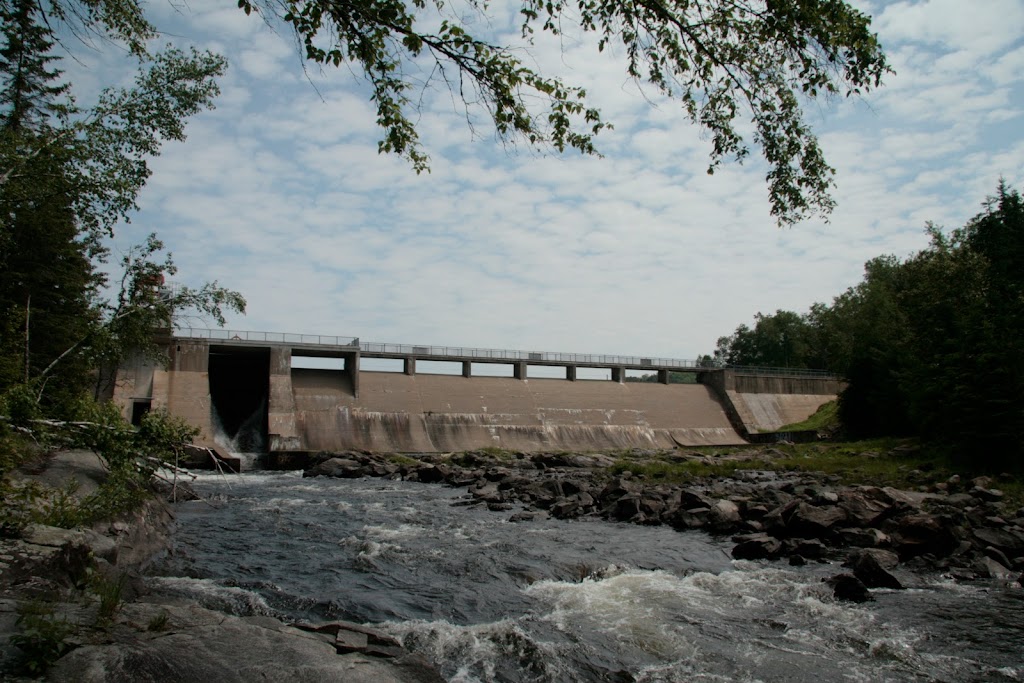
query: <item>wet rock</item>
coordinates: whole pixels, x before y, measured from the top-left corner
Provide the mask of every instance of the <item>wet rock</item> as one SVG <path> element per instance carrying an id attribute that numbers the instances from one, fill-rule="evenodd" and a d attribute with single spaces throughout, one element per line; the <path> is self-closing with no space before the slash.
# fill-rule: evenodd
<path id="1" fill-rule="evenodd" d="M 972 563 L 971 568 L 979 577 L 989 578 L 1003 580 L 1008 580 L 1012 577 L 1012 573 L 1010 569 L 991 557 L 986 555 L 978 558 Z"/>
<path id="2" fill-rule="evenodd" d="M 983 549 L 983 554 L 997 561 L 1001 565 L 1008 568 L 1012 567 L 1013 563 L 1007 558 L 1005 554 L 995 547 L 988 546 Z"/>
<path id="3" fill-rule="evenodd" d="M 831 537 L 833 528 L 837 528 L 847 520 L 846 512 L 838 506 L 822 507 L 813 506 L 806 503 L 799 503 L 786 521 L 785 530 L 787 536 L 803 538 L 816 538 L 821 539 Z"/>
<path id="4" fill-rule="evenodd" d="M 780 556 L 782 549 L 782 542 L 774 537 L 762 533 L 733 537 L 737 544 L 733 549 L 731 554 L 736 559 L 750 560 L 763 559 L 773 559 Z"/>
<path id="5" fill-rule="evenodd" d="M 827 584 L 833 588 L 833 594 L 835 598 L 839 600 L 860 603 L 869 601 L 873 599 L 868 589 L 861 580 L 850 574 L 840 574 L 824 580 Z"/>
<path id="6" fill-rule="evenodd" d="M 1014 557 L 1024 554 L 1024 533 L 1005 528 L 990 528 L 984 527 L 972 530 L 972 538 L 981 546 L 991 546 L 997 548 L 1007 556 Z"/>
<path id="7" fill-rule="evenodd" d="M 729 500 L 719 500 L 710 507 L 708 515 L 708 521 L 712 528 L 718 531 L 727 531 L 732 528 L 741 521 L 740 511 L 737 504 Z"/>
<path id="8" fill-rule="evenodd" d="M 845 511 L 849 520 L 854 526 L 869 527 L 876 525 L 885 517 L 891 514 L 891 503 L 882 499 L 884 495 L 881 490 L 874 487 L 862 487 L 857 489 L 842 490 L 838 495 L 838 506 Z"/>
<path id="9" fill-rule="evenodd" d="M 303 477 L 312 477 L 323 476 L 339 478 L 359 478 L 365 476 L 366 471 L 363 465 L 354 459 L 335 457 L 324 461 L 315 465 L 304 472 Z"/>
<path id="10" fill-rule="evenodd" d="M 411 481 L 417 481 L 423 483 L 437 483 L 445 481 L 447 472 L 442 466 L 432 465 L 426 465 L 415 470 L 409 474 L 406 478 Z"/>
<path id="11" fill-rule="evenodd" d="M 524 511 L 513 514 L 509 519 L 509 521 L 514 523 L 547 520 L 550 516 L 547 511 L 539 510 L 537 511 Z"/>
<path id="12" fill-rule="evenodd" d="M 710 508 L 706 507 L 698 507 L 686 510 L 678 510 L 668 521 L 675 529 L 699 529 L 707 526 L 710 513 Z"/>
<path id="13" fill-rule="evenodd" d="M 828 549 L 826 545 L 821 541 L 817 539 L 786 539 L 783 544 L 783 553 L 791 556 L 795 555 L 811 559 L 820 559 L 826 556 Z"/>
<path id="14" fill-rule="evenodd" d="M 929 554 L 940 557 L 950 555 L 960 544 L 954 530 L 955 526 L 947 517 L 931 515 L 926 513 L 919 513 L 892 520 L 884 528 L 892 540 L 893 544 L 901 558 L 909 558 Z"/>
<path id="15" fill-rule="evenodd" d="M 808 563 L 806 559 L 800 555 L 790 555 L 788 559 L 789 566 L 804 566 Z"/>
<path id="16" fill-rule="evenodd" d="M 550 511 L 551 516 L 561 519 L 565 519 L 579 516 L 582 510 L 581 506 L 576 498 L 570 499 L 562 499 L 551 506 Z"/>
<path id="17" fill-rule="evenodd" d="M 838 540 L 844 545 L 848 546 L 869 548 L 886 546 L 890 544 L 889 536 L 877 529 L 873 528 L 864 529 L 852 528 L 843 528 L 836 532 Z"/>
<path id="18" fill-rule="evenodd" d="M 890 571 L 898 565 L 899 559 L 895 553 L 879 549 L 863 549 L 852 554 L 846 565 L 853 569 L 854 576 L 870 588 L 881 588 L 902 589 L 903 585 Z"/>
<path id="19" fill-rule="evenodd" d="M 996 489 L 992 489 L 976 486 L 969 491 L 970 495 L 980 500 L 988 502 L 999 502 L 1005 497 L 1002 491 Z"/>

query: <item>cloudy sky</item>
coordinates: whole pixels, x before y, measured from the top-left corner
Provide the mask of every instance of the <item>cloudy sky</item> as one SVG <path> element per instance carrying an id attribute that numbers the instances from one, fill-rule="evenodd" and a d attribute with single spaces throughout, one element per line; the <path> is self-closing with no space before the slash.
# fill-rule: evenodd
<path id="1" fill-rule="evenodd" d="M 787 309 L 801 312 L 859 282 L 864 261 L 887 252 L 904 256 L 924 246 L 927 220 L 953 229 L 975 214 L 1001 178 L 1024 189 L 1024 0 L 856 1 L 870 16 L 897 73 L 868 97 L 815 104 L 809 116 L 837 173 L 837 207 L 828 225 L 817 219 L 780 230 L 769 216 L 763 166 L 756 157 L 706 176 L 709 144 L 673 104 L 641 92 L 626 78 L 620 53 L 598 55 L 587 42 L 542 43 L 523 57 L 587 89 L 591 100 L 616 127 L 598 138 L 604 159 L 546 155 L 500 146 L 482 121 L 473 133 L 444 90 L 428 92 L 419 128 L 433 172 L 418 176 L 399 158 L 377 155 L 378 133 L 366 83 L 346 69 L 305 73 L 293 39 L 238 11 L 234 0 L 191 0 L 187 3 L 149 3 L 152 19 L 172 42 L 219 51 L 231 61 L 216 108 L 190 122 L 187 143 L 166 146 L 132 224 L 118 228 L 118 249 L 155 230 L 173 253 L 185 285 L 213 280 L 244 293 L 249 313 L 229 319 L 233 329 L 358 336 L 367 341 L 694 358 L 756 313 Z M 80 88 L 110 80 L 127 61 L 109 49 L 84 53 L 69 69 Z M 515 8 L 499 0 L 493 24 L 498 32 Z"/>

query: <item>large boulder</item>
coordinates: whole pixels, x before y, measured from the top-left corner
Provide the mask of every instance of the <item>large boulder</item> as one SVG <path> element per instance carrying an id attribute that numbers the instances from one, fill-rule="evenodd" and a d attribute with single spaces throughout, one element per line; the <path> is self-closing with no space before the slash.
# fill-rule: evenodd
<path id="1" fill-rule="evenodd" d="M 838 506 L 846 512 L 850 524 L 861 527 L 869 527 L 874 526 L 891 513 L 892 504 L 885 501 L 880 489 L 872 487 L 859 487 L 861 488 L 843 490 L 838 495 L 839 499 Z"/>
<path id="2" fill-rule="evenodd" d="M 763 533 L 733 537 L 737 544 L 733 549 L 731 554 L 736 559 L 752 560 L 763 559 L 775 559 L 781 554 L 782 544 L 780 540 Z"/>
<path id="3" fill-rule="evenodd" d="M 56 683 L 120 683 L 124 681 L 160 681 L 164 683 L 187 683 L 210 680 L 220 683 L 248 683 L 255 680 L 309 683 L 332 680 L 354 683 L 440 683 L 443 679 L 423 660 L 392 646 L 374 645 L 369 635 L 346 629 L 341 643 L 338 633 L 306 632 L 265 617 L 233 617 L 195 607 L 160 606 L 137 603 L 123 606 L 120 621 L 108 644 L 83 646 L 64 656 L 50 670 L 47 680 Z M 146 624 L 153 624 L 158 617 L 167 623 L 162 630 L 146 630 Z"/>
<path id="4" fill-rule="evenodd" d="M 366 475 L 366 469 L 363 464 L 350 458 L 334 457 L 317 464 L 304 472 L 304 477 L 312 477 L 323 476 L 339 478 L 360 478 Z"/>
<path id="5" fill-rule="evenodd" d="M 837 506 L 829 506 L 819 507 L 800 502 L 792 511 L 785 521 L 785 535 L 793 537 L 825 539 L 833 536 L 833 529 L 841 528 L 847 520 L 847 514 L 843 509 Z"/>
<path id="6" fill-rule="evenodd" d="M 872 600 L 873 599 L 868 589 L 861 580 L 850 574 L 840 574 L 825 580 L 833 589 L 834 597 L 839 600 L 860 603 Z"/>
<path id="7" fill-rule="evenodd" d="M 884 528 L 890 537 L 893 545 L 901 558 L 906 559 L 926 554 L 942 557 L 952 554 L 960 545 L 956 531 L 957 527 L 948 517 L 923 513 L 904 516 L 898 519 L 889 520 Z"/>
<path id="8" fill-rule="evenodd" d="M 899 559 L 894 552 L 873 548 L 859 550 L 852 554 L 847 563 L 853 570 L 854 576 L 870 588 L 881 588 L 902 589 L 903 585 L 890 571 L 898 565 Z"/>
<path id="9" fill-rule="evenodd" d="M 972 534 L 974 541 L 982 547 L 990 546 L 999 549 L 1008 557 L 1018 557 L 1024 555 L 1024 534 L 1015 530 L 983 527 L 974 530 Z"/>

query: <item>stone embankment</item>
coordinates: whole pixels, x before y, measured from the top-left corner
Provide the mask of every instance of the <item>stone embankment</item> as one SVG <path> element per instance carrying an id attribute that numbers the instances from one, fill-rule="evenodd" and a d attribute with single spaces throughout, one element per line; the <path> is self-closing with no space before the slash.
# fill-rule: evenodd
<path id="1" fill-rule="evenodd" d="M 733 558 L 749 560 L 786 560 L 795 566 L 811 561 L 841 562 L 851 570 L 829 579 L 838 597 L 853 600 L 870 599 L 868 588 L 901 588 L 900 570 L 938 570 L 959 581 L 985 579 L 1024 582 L 1024 509 L 1009 510 L 1002 502 L 1003 495 L 986 476 L 963 482 L 957 476 L 918 491 L 872 486 L 841 486 L 836 478 L 822 474 L 737 470 L 736 476 L 708 478 L 688 485 L 649 482 L 626 471 L 613 475 L 614 459 L 600 454 L 521 454 L 509 459 L 482 452 L 471 452 L 449 457 L 430 455 L 418 459 L 349 452 L 320 456 L 321 461 L 305 471 L 306 476 L 358 477 L 375 476 L 467 487 L 467 496 L 459 505 L 482 505 L 496 512 L 511 511 L 510 522 L 524 522 L 551 517 L 568 519 L 591 516 L 622 522 L 669 525 L 682 531 L 699 529 L 733 538 Z M 704 455 L 662 454 L 681 459 Z"/>
<path id="2" fill-rule="evenodd" d="M 65 529 L 31 524 L 18 539 L 0 539 L 0 680 L 41 680 L 81 683 L 119 683 L 131 681 L 247 683 L 258 680 L 364 683 L 439 683 L 443 680 L 427 661 L 402 649 L 393 638 L 356 624 L 337 622 L 321 624 L 289 624 L 267 616 L 238 617 L 207 609 L 190 602 L 148 594 L 140 572 L 167 552 L 174 522 L 167 504 L 155 497 L 135 512 L 91 528 Z M 94 454 L 79 451 L 62 453 L 48 459 L 40 472 L 21 476 L 58 489 L 75 480 L 78 496 L 94 492 L 106 474 Z M 34 624 L 18 623 L 19 617 L 34 608 Z M 30 653 L 14 643 L 28 634 Z M 172 494 L 181 500 L 188 487 L 180 487 Z M 25 670 L 30 660 L 39 671 Z M 52 665 L 43 673 L 43 660 Z"/>

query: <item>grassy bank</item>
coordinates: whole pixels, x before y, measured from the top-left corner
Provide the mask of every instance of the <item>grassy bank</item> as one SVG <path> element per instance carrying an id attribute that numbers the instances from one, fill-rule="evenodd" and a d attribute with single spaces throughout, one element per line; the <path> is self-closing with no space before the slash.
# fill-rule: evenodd
<path id="1" fill-rule="evenodd" d="M 956 474 L 965 480 L 977 476 L 976 472 L 954 465 L 946 456 L 924 450 L 913 440 L 891 438 L 856 442 L 823 442 L 803 444 L 781 444 L 761 447 L 707 448 L 690 449 L 683 455 L 668 453 L 657 456 L 638 456 L 623 454 L 611 469 L 613 473 L 631 472 L 648 480 L 672 483 L 689 483 L 708 477 L 729 477 L 743 470 L 822 473 L 836 477 L 840 484 L 890 486 L 906 489 L 926 488 L 946 481 Z M 1024 504 L 1024 485 L 1019 477 L 1001 477 L 994 486 L 1003 491 L 1009 503 L 1019 505 Z"/>

